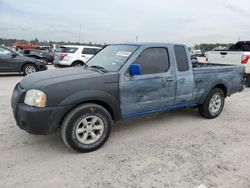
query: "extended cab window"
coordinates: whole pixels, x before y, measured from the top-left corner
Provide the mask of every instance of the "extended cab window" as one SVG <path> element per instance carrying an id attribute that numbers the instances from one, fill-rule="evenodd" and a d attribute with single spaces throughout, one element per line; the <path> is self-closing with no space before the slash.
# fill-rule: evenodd
<path id="1" fill-rule="evenodd" d="M 187 56 L 186 51 L 184 47 L 184 46 L 183 46 L 178 45 L 174 46 L 174 48 L 177 64 L 178 71 L 182 72 L 184 71 L 188 71 L 189 69 L 189 65 Z"/>
<path id="2" fill-rule="evenodd" d="M 142 68 L 142 74 L 153 74 L 166 72 L 169 68 L 170 64 L 169 61 L 169 57 L 168 52 L 166 48 L 148 48 L 142 52 L 135 62 L 136 64 L 140 64 Z"/>

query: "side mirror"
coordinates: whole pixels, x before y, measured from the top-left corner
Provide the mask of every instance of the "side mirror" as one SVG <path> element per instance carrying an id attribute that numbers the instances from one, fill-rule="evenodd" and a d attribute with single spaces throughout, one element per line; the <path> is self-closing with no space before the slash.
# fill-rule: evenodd
<path id="1" fill-rule="evenodd" d="M 142 73 L 142 68 L 140 64 L 131 64 L 130 68 L 129 69 L 130 75 L 132 76 L 137 75 L 141 75 Z"/>

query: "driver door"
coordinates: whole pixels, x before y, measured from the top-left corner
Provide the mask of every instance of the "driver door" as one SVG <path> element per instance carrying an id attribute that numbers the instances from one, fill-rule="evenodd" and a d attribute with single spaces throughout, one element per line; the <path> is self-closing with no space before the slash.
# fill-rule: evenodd
<path id="1" fill-rule="evenodd" d="M 170 62 L 167 48 L 160 47 L 158 48 L 148 48 L 143 51 L 134 63 L 136 64 L 140 64 L 142 69 L 142 75 L 137 75 L 125 77 L 124 81 L 120 81 L 120 93 L 121 111 L 123 119 L 130 118 L 136 116 L 150 113 L 164 110 L 175 103 L 176 79 L 173 69 L 170 65 Z"/>

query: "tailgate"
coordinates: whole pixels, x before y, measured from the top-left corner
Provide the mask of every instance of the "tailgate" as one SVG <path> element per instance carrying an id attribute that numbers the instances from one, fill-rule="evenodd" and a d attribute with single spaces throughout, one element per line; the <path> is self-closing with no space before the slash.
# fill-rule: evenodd
<path id="1" fill-rule="evenodd" d="M 208 55 L 208 62 L 214 63 L 215 62 L 221 64 L 239 64 L 237 65 L 241 64 L 241 60 L 242 58 L 243 52 L 226 51 L 210 51 Z"/>

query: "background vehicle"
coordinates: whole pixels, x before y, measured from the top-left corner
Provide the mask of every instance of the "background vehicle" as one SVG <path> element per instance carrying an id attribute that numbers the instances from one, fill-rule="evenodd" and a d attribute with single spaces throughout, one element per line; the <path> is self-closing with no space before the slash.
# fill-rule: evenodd
<path id="1" fill-rule="evenodd" d="M 24 56 L 8 48 L 0 46 L 0 72 L 23 72 L 25 75 L 33 73 L 39 71 L 46 70 L 47 68 L 46 64 L 43 62 L 42 61 L 27 57 Z"/>
<path id="2" fill-rule="evenodd" d="M 100 47 L 90 46 L 84 46 L 70 45 L 66 45 L 64 46 L 60 46 L 60 47 L 55 54 L 54 66 L 59 67 L 66 67 L 73 66 L 75 67 L 82 66 L 94 55 L 101 49 Z"/>
<path id="3" fill-rule="evenodd" d="M 214 62 L 222 64 L 241 64 L 245 66 L 246 67 L 245 72 L 246 70 L 246 83 L 250 88 L 250 45 L 250 41 L 240 41 L 230 47 L 229 49 L 221 51 L 210 51 L 207 56 L 207 61 L 210 62 Z"/>
<path id="4" fill-rule="evenodd" d="M 51 63 L 53 63 L 54 58 L 52 53 L 46 52 L 46 51 L 31 49 L 27 49 L 29 50 L 23 50 L 17 51 L 20 53 L 24 55 L 24 56 L 31 57 L 37 59 L 43 60 L 46 64 Z"/>
<path id="5" fill-rule="evenodd" d="M 13 44 L 13 46 L 18 52 L 18 50 L 27 49 L 40 49 L 40 46 L 38 45 L 29 44 L 24 42 L 17 42 Z"/>
<path id="6" fill-rule="evenodd" d="M 37 134 L 46 134 L 55 133 L 59 126 L 61 129 L 61 135 L 66 145 L 75 150 L 82 152 L 89 152 L 97 149 L 105 143 L 109 136 L 113 122 L 161 111 L 190 106 L 198 106 L 201 115 L 207 119 L 216 118 L 222 112 L 224 105 L 224 101 L 226 97 L 243 90 L 244 66 L 214 64 L 206 63 L 192 63 L 187 49 L 184 45 L 174 44 L 151 44 L 133 43 L 131 44 L 121 44 L 109 45 L 89 60 L 85 68 L 72 68 L 49 71 L 28 76 L 18 83 L 14 89 L 11 102 L 14 115 L 18 126 L 30 133 Z"/>

